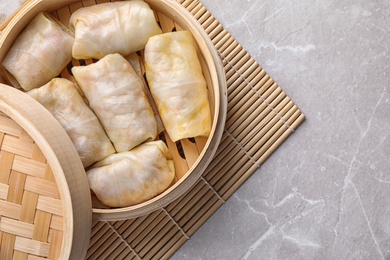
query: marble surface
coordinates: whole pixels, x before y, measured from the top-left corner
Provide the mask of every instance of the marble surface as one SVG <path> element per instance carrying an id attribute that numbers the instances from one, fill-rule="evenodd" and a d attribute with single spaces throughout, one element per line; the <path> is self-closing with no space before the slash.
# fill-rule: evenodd
<path id="1" fill-rule="evenodd" d="M 375 1 L 297 0 L 200 0 L 205 6 L 285 91 L 305 114 L 308 119 L 281 146 L 171 258 L 173 260 L 190 259 L 390 259 L 390 159 L 390 122 L 389 118 L 390 104 L 389 86 L 390 2 L 382 0 Z M 0 0 L 0 12 L 9 13 L 18 0 Z"/>

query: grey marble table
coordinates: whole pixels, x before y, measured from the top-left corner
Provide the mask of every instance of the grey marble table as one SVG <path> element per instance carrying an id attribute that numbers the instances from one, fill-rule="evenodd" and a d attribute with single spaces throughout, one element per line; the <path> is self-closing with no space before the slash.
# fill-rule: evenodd
<path id="1" fill-rule="evenodd" d="M 276 0 L 200 0 L 206 7 L 267 72 L 292 99 L 305 114 L 307 119 L 281 146 L 176 253 L 171 259 L 177 260 L 182 259 L 390 259 L 390 90 L 389 82 L 390 72 L 390 1 L 336 1 Z"/>
<path id="2" fill-rule="evenodd" d="M 308 119 L 281 146 L 173 256 L 171 260 L 192 259 L 390 259 L 390 130 L 389 59 L 390 33 L 390 2 L 382 0 L 329 1 L 281 0 L 200 0 L 208 9 L 284 90 L 305 114 Z M 18 0 L 0 0 L 0 12 L 9 13 L 13 7 L 10 3 Z"/>

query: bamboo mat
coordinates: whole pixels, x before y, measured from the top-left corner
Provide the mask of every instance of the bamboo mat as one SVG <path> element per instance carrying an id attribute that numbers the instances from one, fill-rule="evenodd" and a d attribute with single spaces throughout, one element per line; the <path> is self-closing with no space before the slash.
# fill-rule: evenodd
<path id="1" fill-rule="evenodd" d="M 299 125 L 304 120 L 304 116 L 298 108 L 284 92 L 260 66 L 205 8 L 198 0 L 176 0 L 186 8 L 199 22 L 208 34 L 220 55 L 223 62 L 227 80 L 228 106 L 228 112 L 225 130 L 219 147 L 213 160 L 195 186 L 186 194 L 162 209 L 145 216 L 124 221 L 110 222 L 97 222 L 93 223 L 90 245 L 86 258 L 91 259 L 167 259 L 195 232 L 270 155 Z"/>

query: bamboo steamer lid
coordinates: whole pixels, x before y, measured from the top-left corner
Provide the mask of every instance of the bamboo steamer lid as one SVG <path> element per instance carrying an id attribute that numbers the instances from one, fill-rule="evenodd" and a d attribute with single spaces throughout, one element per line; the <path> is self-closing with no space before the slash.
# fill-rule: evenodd
<path id="1" fill-rule="evenodd" d="M 89 242 L 92 222 L 92 209 L 88 183 L 82 163 L 69 137 L 60 125 L 48 111 L 36 101 L 24 93 L 6 85 L 0 83 L 0 259 L 31 259 L 28 257 L 37 257 L 53 259 L 79 259 L 86 254 Z"/>

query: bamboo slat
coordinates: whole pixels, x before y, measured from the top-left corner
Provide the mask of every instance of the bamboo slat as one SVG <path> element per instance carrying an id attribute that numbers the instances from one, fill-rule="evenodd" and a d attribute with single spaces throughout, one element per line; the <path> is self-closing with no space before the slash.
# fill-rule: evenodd
<path id="1" fill-rule="evenodd" d="M 15 121 L 4 115 L 0 115 L 0 182 L 0 234 L 1 240 L 0 259 L 29 259 L 54 257 L 58 259 L 62 246 L 63 227 L 62 214 L 62 203 L 59 199 L 58 187 L 47 163 L 38 146 Z M 52 219 L 55 223 L 51 225 Z M 49 204 L 45 205 L 46 200 Z"/>
<path id="2" fill-rule="evenodd" d="M 145 217 L 112 223 L 110 228 L 106 222 L 98 222 L 96 229 L 103 230 L 103 234 L 96 233 L 92 236 L 89 252 L 86 259 L 168 259 L 233 193 L 272 153 L 302 122 L 305 117 L 298 108 L 275 82 L 245 50 L 219 23 L 198 0 L 175 0 L 186 8 L 198 21 L 208 34 L 221 57 L 226 72 L 228 101 L 228 110 L 225 131 L 214 158 L 205 171 L 202 178 L 194 185 L 190 191 L 168 205 L 161 211 L 157 211 Z M 195 147 L 187 146 L 183 150 L 187 157 L 191 157 L 191 153 L 195 152 Z"/>

